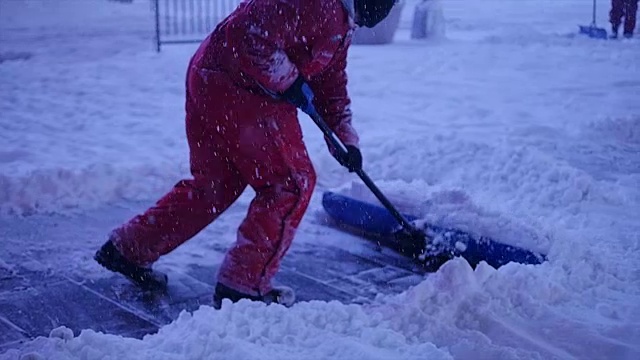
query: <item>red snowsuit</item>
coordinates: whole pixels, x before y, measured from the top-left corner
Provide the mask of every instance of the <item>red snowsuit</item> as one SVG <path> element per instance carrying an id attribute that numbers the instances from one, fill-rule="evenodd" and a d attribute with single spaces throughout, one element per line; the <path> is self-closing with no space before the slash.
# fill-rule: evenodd
<path id="1" fill-rule="evenodd" d="M 190 61 L 186 82 L 186 129 L 190 152 L 191 179 L 182 180 L 153 206 L 113 232 L 114 243 L 127 259 L 139 265 L 148 265 L 195 235 L 225 211 L 250 184 L 256 194 L 238 231 L 236 244 L 228 251 L 218 274 L 218 282 L 249 295 L 263 295 L 271 289 L 271 282 L 307 208 L 316 182 L 316 176 L 303 141 L 295 107 L 283 101 L 272 98 L 265 91 L 281 92 L 288 88 L 300 73 L 308 81 L 316 96 L 314 104 L 344 143 L 357 145 L 358 137 L 351 125 L 350 101 L 346 89 L 346 57 L 354 26 L 352 13 L 341 0 L 252 0 L 243 3 L 206 38 Z"/>
<path id="2" fill-rule="evenodd" d="M 636 15 L 638 7 L 638 0 L 612 0 L 612 6 L 610 12 L 610 21 L 614 29 L 618 29 L 622 22 L 622 18 L 624 17 L 624 24 L 623 33 L 626 35 L 633 35 L 636 24 Z"/>

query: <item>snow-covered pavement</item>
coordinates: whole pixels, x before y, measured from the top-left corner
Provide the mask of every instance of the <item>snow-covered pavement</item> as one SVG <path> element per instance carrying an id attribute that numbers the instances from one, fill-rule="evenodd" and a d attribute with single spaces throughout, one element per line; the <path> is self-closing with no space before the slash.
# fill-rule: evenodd
<path id="1" fill-rule="evenodd" d="M 304 301 L 289 310 L 243 302 L 219 313 L 206 306 L 141 340 L 87 331 L 74 337 L 61 330 L 53 338 L 39 338 L 1 355 L 9 360 L 30 352 L 46 359 L 92 359 L 96 358 L 175 359 L 241 358 L 246 359 L 640 359 L 640 69 L 638 41 L 596 41 L 577 36 L 577 24 L 589 24 L 591 7 L 583 1 L 520 1 L 442 0 L 448 35 L 440 40 L 411 41 L 407 29 L 415 2 L 405 5 L 403 26 L 392 46 L 352 46 L 348 65 L 355 126 L 360 131 L 366 171 L 391 195 L 429 220 L 491 235 L 504 241 L 549 253 L 549 262 L 538 266 L 512 264 L 496 270 L 481 266 L 474 271 L 462 261 L 453 261 L 403 294 L 381 296 L 374 304 L 364 305 Z M 160 55 L 154 52 L 149 2 L 123 3 L 95 0 L 0 0 L 0 260 L 6 270 L 35 256 L 55 271 L 97 279 L 107 276 L 90 259 L 110 229 L 150 203 L 189 172 L 183 125 L 184 73 L 195 45 L 167 46 Z M 319 176 L 318 191 L 291 251 L 304 250 L 309 244 L 335 246 L 360 254 L 366 245 L 322 226 L 317 216 L 321 191 L 339 186 L 365 197 L 367 193 L 331 158 L 314 124 L 301 115 L 305 136 Z M 219 256 L 206 256 L 213 248 L 228 246 L 252 194 L 249 190 L 220 221 L 162 262 L 167 268 L 220 262 Z M 598 23 L 606 28 L 607 6 L 599 4 Z"/>

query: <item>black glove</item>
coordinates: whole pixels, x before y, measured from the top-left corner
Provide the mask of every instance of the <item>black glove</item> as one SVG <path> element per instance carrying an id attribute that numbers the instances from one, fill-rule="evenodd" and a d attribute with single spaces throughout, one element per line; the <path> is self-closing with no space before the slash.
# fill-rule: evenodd
<path id="1" fill-rule="evenodd" d="M 313 107 L 313 103 L 314 95 L 312 90 L 306 82 L 302 76 L 298 76 L 298 77 L 290 87 L 282 93 L 281 98 L 292 104 L 306 113 L 310 115 L 311 110 Z"/>
<path id="2" fill-rule="evenodd" d="M 349 170 L 349 172 L 354 172 L 362 169 L 363 162 L 362 155 L 358 147 L 351 145 L 346 145 L 347 153 L 342 153 L 334 152 L 334 156 L 339 163 L 343 166 Z"/>

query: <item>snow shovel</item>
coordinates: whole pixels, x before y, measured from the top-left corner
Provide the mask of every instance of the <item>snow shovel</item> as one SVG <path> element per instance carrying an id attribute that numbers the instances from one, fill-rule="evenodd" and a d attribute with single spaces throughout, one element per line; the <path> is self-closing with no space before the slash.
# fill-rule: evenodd
<path id="1" fill-rule="evenodd" d="M 363 230 L 371 230 L 377 238 L 377 243 L 397 251 L 419 263 L 428 271 L 435 271 L 445 262 L 456 256 L 463 256 L 472 267 L 483 261 L 496 268 L 512 261 L 529 264 L 540 264 L 547 258 L 543 255 L 509 245 L 500 243 L 486 237 L 476 237 L 456 229 L 448 229 L 428 224 L 422 224 L 420 229 L 410 221 L 409 217 L 399 212 L 375 184 L 363 169 L 356 169 L 356 173 L 381 203 L 384 209 L 377 206 L 331 193 L 324 193 L 323 204 L 326 211 L 344 225 Z M 311 105 L 306 112 L 320 129 L 338 154 L 345 156 L 348 152 L 345 146 L 317 112 Z M 400 229 L 393 225 L 389 215 L 400 225 Z"/>
<path id="2" fill-rule="evenodd" d="M 580 25 L 580 33 L 585 34 L 591 38 L 602 39 L 608 39 L 608 34 L 606 30 L 602 28 L 597 27 L 596 22 L 596 0 L 593 0 L 592 22 L 589 26 Z"/>

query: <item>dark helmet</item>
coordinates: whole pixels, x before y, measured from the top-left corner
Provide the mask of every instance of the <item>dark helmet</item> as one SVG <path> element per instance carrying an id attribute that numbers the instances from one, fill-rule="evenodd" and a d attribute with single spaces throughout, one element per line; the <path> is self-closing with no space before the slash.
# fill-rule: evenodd
<path id="1" fill-rule="evenodd" d="M 386 18 L 394 5 L 396 4 L 397 0 L 354 0 L 354 4 L 356 17 L 356 21 L 357 25 L 372 28 Z"/>

